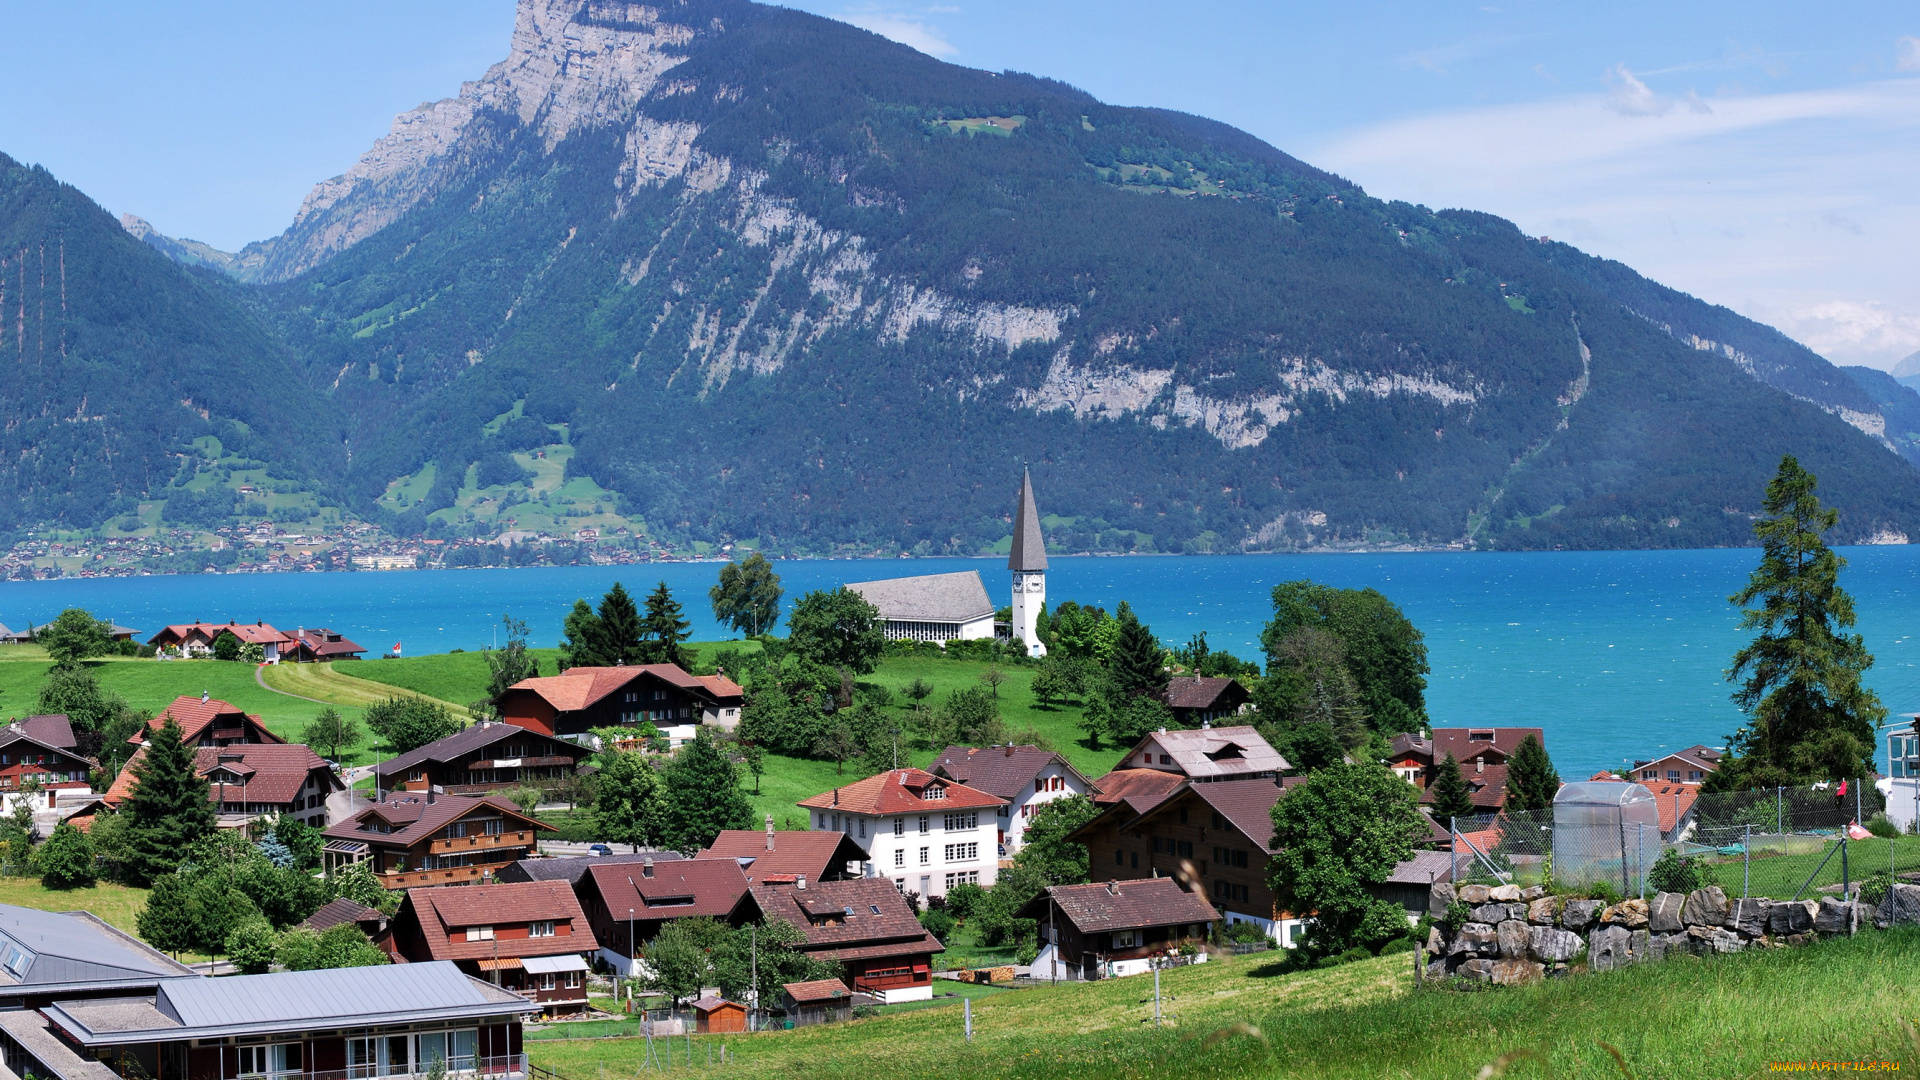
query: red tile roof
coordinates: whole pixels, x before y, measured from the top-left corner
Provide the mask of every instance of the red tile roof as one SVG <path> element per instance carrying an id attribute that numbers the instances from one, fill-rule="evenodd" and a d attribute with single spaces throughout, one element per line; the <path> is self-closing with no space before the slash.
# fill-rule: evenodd
<path id="1" fill-rule="evenodd" d="M 1094 781 L 1097 789 L 1093 799 L 1097 805 L 1108 805 L 1124 801 L 1134 801 L 1143 811 L 1164 798 L 1186 780 L 1179 774 L 1158 769 L 1138 768 L 1124 768 L 1115 770 Z"/>
<path id="2" fill-rule="evenodd" d="M 519 883 L 475 885 L 451 888 L 410 889 L 395 920 L 396 940 L 416 927 L 431 956 L 411 959 L 454 960 L 537 957 L 594 951 L 599 948 L 572 888 L 562 881 L 540 881 Z M 554 921 L 556 933 L 549 937 L 499 937 L 501 927 L 517 926 L 537 921 Z M 482 941 L 465 941 L 466 927 L 494 926 L 496 938 Z"/>
<path id="3" fill-rule="evenodd" d="M 1041 919 L 1047 916 L 1050 902 L 1083 934 L 1199 923 L 1208 925 L 1221 917 L 1206 899 L 1182 889 L 1172 877 L 1160 877 L 1088 884 L 1052 886 L 1024 906 L 1016 917 Z"/>
<path id="4" fill-rule="evenodd" d="M 693 676 L 674 664 L 657 664 L 613 667 L 575 667 L 555 676 L 529 678 L 515 684 L 510 689 L 532 691 L 559 712 L 573 712 L 587 708 L 644 674 L 650 674 L 680 689 L 707 700 L 738 699 L 744 694 L 742 688 L 722 676 Z"/>
<path id="5" fill-rule="evenodd" d="M 195 772 L 205 778 L 219 768 L 223 768 L 241 778 L 244 785 L 244 800 L 240 788 L 229 785 L 224 792 L 230 801 L 279 804 L 292 803 L 315 770 L 322 770 L 330 780 L 328 791 L 341 790 L 346 785 L 334 777 L 330 766 L 307 746 L 300 744 L 252 744 L 242 743 L 224 747 L 195 747 Z M 145 745 L 136 750 L 113 782 L 104 799 L 111 805 L 117 805 L 131 797 L 138 783 L 133 766 L 144 759 Z M 216 802 L 221 801 L 222 789 L 217 783 L 210 785 L 209 797 Z"/>
<path id="6" fill-rule="evenodd" d="M 809 1003 L 848 998 L 851 992 L 839 978 L 783 984 L 782 990 L 797 1003 Z"/>
<path id="7" fill-rule="evenodd" d="M 251 735 L 260 742 L 281 743 L 286 741 L 267 729 L 258 715 L 248 714 L 222 700 L 183 694 L 178 697 L 147 724 L 150 729 L 157 730 L 164 726 L 170 716 L 181 727 L 183 740 L 190 744 L 197 741 L 209 727 L 218 725 L 221 729 L 237 727 L 251 729 Z M 145 741 L 143 732 L 128 740 L 135 743 Z"/>
<path id="8" fill-rule="evenodd" d="M 870 816 L 1003 806 L 1007 800 L 953 781 L 940 778 L 923 770 L 911 768 L 887 771 L 799 802 L 801 807 Z M 943 796 L 928 799 L 927 794 L 937 791 Z"/>
<path id="9" fill-rule="evenodd" d="M 631 907 L 637 919 L 666 919 L 702 916 L 723 918 L 731 914 L 749 890 L 747 879 L 734 858 L 656 861 L 652 877 L 646 877 L 643 864 L 626 863 L 589 866 L 587 873 L 612 919 L 620 920 Z"/>
<path id="10" fill-rule="evenodd" d="M 1019 795 L 1047 767 L 1056 763 L 1085 784 L 1088 780 L 1060 754 L 1028 745 L 1007 745 L 981 748 L 949 746 L 931 764 L 930 771 L 999 797 L 1011 800 Z"/>
<path id="11" fill-rule="evenodd" d="M 326 628 L 299 628 L 292 637 L 292 644 L 322 660 L 365 653 L 366 648 Z"/>
<path id="12" fill-rule="evenodd" d="M 150 639 L 149 644 L 164 644 L 163 638 L 179 642 L 195 632 L 210 642 L 219 636 L 222 631 L 230 631 L 243 643 L 258 643 L 263 645 L 271 643 L 291 643 L 292 637 L 263 622 L 254 624 L 234 623 L 197 623 L 168 625 Z"/>
<path id="13" fill-rule="evenodd" d="M 1465 767 L 1477 756 L 1486 755 L 1489 764 L 1506 761 L 1529 734 L 1545 745 L 1543 729 L 1535 727 L 1488 727 L 1431 728 L 1431 740 L 1408 734 L 1396 735 L 1391 743 L 1393 756 L 1411 755 L 1438 764 L 1449 752 Z M 1469 736 L 1482 733 L 1492 735 L 1487 739 L 1476 739 Z"/>
<path id="14" fill-rule="evenodd" d="M 820 881 L 832 874 L 843 877 L 846 873 L 845 861 L 867 861 L 868 853 L 842 831 L 776 830 L 773 834 L 773 846 L 769 848 L 767 831 L 758 830 L 725 830 L 719 834 L 711 846 L 697 853 L 696 859 L 752 859 L 751 864 L 742 869 L 750 883 L 764 882 L 769 876 L 805 875 L 810 883 Z"/>
<path id="15" fill-rule="evenodd" d="M 1678 822 L 1686 818 L 1699 796 L 1699 784 L 1648 781 L 1642 783 L 1654 796 L 1659 818 L 1659 828 L 1663 834 L 1671 834 Z"/>

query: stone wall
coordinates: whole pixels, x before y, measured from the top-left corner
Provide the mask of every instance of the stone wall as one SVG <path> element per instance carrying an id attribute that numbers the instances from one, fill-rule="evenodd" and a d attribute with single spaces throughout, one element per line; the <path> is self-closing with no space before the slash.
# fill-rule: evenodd
<path id="1" fill-rule="evenodd" d="M 1829 935 L 1847 935 L 1866 928 L 1920 920 L 1920 886 L 1895 885 L 1877 911 L 1865 903 L 1832 897 L 1805 901 L 1778 901 L 1760 898 L 1729 899 L 1717 885 L 1686 894 L 1664 892 L 1611 905 L 1599 900 L 1550 895 L 1539 887 L 1464 885 L 1435 884 L 1430 889 L 1430 912 L 1436 923 L 1426 942 L 1428 979 L 1457 977 L 1509 986 L 1583 970 L 1600 971 L 1676 956 L 1739 952 L 1749 948 L 1803 945 Z M 1450 934 L 1441 922 L 1456 899 L 1469 908 L 1469 918 Z"/>

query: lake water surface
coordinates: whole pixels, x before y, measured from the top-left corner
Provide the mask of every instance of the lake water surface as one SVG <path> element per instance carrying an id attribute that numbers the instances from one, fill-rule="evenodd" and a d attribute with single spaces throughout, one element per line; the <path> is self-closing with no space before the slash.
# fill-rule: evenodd
<path id="1" fill-rule="evenodd" d="M 1173 645 L 1204 629 L 1212 645 L 1254 659 L 1273 584 L 1302 577 L 1342 587 L 1375 587 L 1398 603 L 1426 636 L 1431 660 L 1428 708 L 1436 724 L 1542 726 L 1554 761 L 1567 779 L 1698 742 L 1717 745 L 1741 723 L 1722 673 L 1742 641 L 1737 612 L 1727 601 L 1754 567 L 1757 550 L 1054 558 L 1048 598 L 1112 606 L 1126 598 L 1160 638 Z M 149 635 L 168 622 L 263 619 L 282 628 L 329 626 L 379 653 L 399 643 L 407 656 L 489 645 L 503 612 L 528 621 L 537 645 L 553 645 L 574 597 L 594 600 L 618 579 L 638 598 L 660 580 L 668 582 L 702 639 L 722 636 L 705 599 L 720 567 L 710 564 L 264 575 L 203 575 L 0 583 L 0 621 L 17 628 L 77 605 Z M 1920 647 L 1913 638 L 1920 587 L 1920 546 L 1849 548 L 1842 583 L 1856 598 L 1861 630 L 1878 661 L 1868 680 L 1894 713 L 1920 711 Z M 891 561 L 792 561 L 775 564 L 788 596 L 849 581 L 978 568 L 997 603 L 1009 599 L 1004 560 L 930 559 Z"/>

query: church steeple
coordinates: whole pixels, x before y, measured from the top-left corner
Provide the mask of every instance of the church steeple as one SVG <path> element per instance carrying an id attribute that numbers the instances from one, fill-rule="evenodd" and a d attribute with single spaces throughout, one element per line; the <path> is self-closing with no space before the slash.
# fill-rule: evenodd
<path id="1" fill-rule="evenodd" d="M 1023 470 L 1023 479 L 1014 523 L 1011 550 L 1008 566 L 1012 577 L 1012 632 L 1026 647 L 1030 656 L 1044 656 L 1047 650 L 1036 634 L 1038 615 L 1045 605 L 1045 572 L 1048 565 L 1040 519 L 1033 493 L 1030 472 Z"/>
<path id="2" fill-rule="evenodd" d="M 1048 566 L 1040 520 L 1033 494 L 1030 471 L 1023 471 L 1023 480 L 1013 527 L 1012 547 L 1008 567 L 1014 571 L 1044 571 Z"/>

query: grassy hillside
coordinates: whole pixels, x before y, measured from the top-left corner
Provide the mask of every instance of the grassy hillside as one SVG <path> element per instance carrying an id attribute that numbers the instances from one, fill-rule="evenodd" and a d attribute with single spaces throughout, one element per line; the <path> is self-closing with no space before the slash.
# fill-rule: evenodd
<path id="1" fill-rule="evenodd" d="M 973 1075 L 987 1077 L 1234 1077 L 1466 1078 L 1504 1075 L 1484 1067 L 1506 1056 L 1504 1076 L 1519 1078 L 1736 1077 L 1764 1074 L 1775 1061 L 1920 1061 L 1911 1020 L 1920 998 L 1908 974 L 1920 931 L 1907 930 L 1824 943 L 1818 947 L 1681 960 L 1509 990 L 1480 993 L 1410 992 L 1410 956 L 1400 955 L 1320 971 L 1282 975 L 1259 954 L 1173 971 L 1162 976 L 1168 1024 L 1152 1026 L 1152 980 L 1144 977 L 1005 994 L 973 1003 L 974 1039 L 965 1042 L 959 1008 L 935 1008 L 844 1024 L 751 1036 L 723 1036 L 738 1076 Z M 571 1078 L 627 1074 L 639 1067 L 644 1040 L 530 1043 L 534 1062 Z"/>
<path id="2" fill-rule="evenodd" d="M 301 727 L 326 705 L 273 692 L 258 684 L 252 665 L 210 660 L 160 662 L 149 659 L 115 658 L 87 662 L 103 687 L 124 697 L 133 707 L 158 712 L 181 694 L 199 695 L 203 691 L 261 717 L 271 731 L 288 739 L 296 738 Z M 0 708 L 11 718 L 34 713 L 35 701 L 50 663 L 42 656 L 11 659 L 10 649 L 0 649 Z M 344 713 L 359 717 L 361 710 L 353 704 L 336 705 Z"/>

